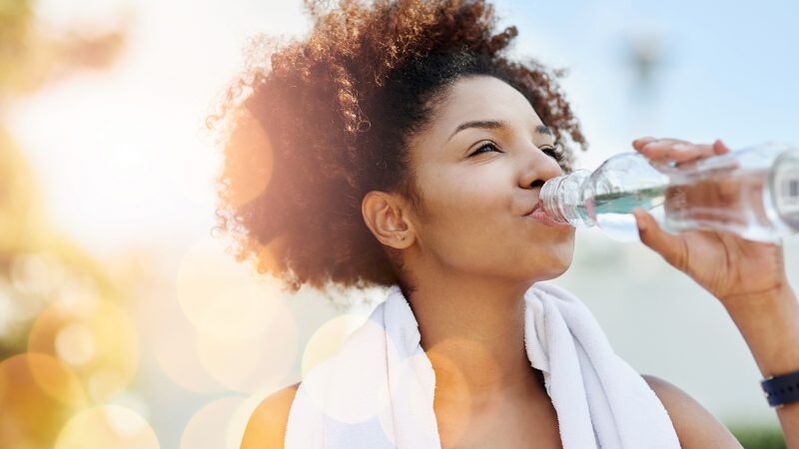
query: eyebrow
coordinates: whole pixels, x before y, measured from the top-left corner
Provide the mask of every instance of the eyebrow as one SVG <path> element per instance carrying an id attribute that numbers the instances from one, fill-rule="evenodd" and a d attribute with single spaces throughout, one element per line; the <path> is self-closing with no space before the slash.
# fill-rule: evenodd
<path id="1" fill-rule="evenodd" d="M 470 128 L 498 129 L 503 128 L 508 128 L 509 126 L 507 122 L 494 120 L 479 120 L 477 121 L 470 121 L 460 124 L 450 136 L 447 141 L 451 140 L 454 135 L 463 130 Z M 554 134 L 550 128 L 544 125 L 538 125 L 536 128 L 536 133 L 553 136 Z"/>

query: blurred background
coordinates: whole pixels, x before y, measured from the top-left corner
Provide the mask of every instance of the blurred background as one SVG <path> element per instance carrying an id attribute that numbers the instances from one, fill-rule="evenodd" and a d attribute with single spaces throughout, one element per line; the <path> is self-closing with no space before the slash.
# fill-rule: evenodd
<path id="1" fill-rule="evenodd" d="M 243 67 L 246 42 L 258 32 L 289 37 L 302 34 L 309 25 L 297 0 L 0 0 L 0 448 L 109 448 L 174 449 L 237 448 L 250 413 L 265 395 L 301 379 L 301 374 L 330 354 L 385 296 L 382 290 L 340 296 L 332 302 L 310 289 L 289 296 L 225 252 L 224 242 L 213 236 L 214 180 L 221 152 L 203 124 L 228 81 Z M 705 143 L 721 137 L 734 149 L 770 140 L 799 143 L 799 89 L 795 88 L 798 3 L 786 0 L 720 4 L 712 0 L 543 2 L 496 0 L 501 23 L 518 25 L 520 32 L 514 51 L 571 72 L 562 83 L 591 143 L 590 151 L 580 155 L 578 168 L 593 168 L 615 153 L 631 151 L 631 139 L 645 135 L 678 137 Z M 760 374 L 734 324 L 714 298 L 639 243 L 618 243 L 593 230 L 580 230 L 572 269 L 552 282 L 576 292 L 593 311 L 618 353 L 639 371 L 663 377 L 688 392 L 733 430 L 747 448 L 784 447 L 776 418 L 760 392 Z M 788 274 L 794 280 L 799 272 L 798 238 L 785 241 Z"/>

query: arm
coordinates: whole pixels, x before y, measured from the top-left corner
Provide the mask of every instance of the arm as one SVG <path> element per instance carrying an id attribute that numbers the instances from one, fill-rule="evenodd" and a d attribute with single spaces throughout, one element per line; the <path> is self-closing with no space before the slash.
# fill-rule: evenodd
<path id="1" fill-rule="evenodd" d="M 764 378 L 774 375 L 780 375 L 799 370 L 799 302 L 794 292 L 786 283 L 784 288 L 769 294 L 754 296 L 728 298 L 722 301 L 728 313 L 735 323 L 746 342 Z M 775 409 L 785 437 L 787 449 L 799 449 L 799 403 L 795 402 Z"/>
<path id="2" fill-rule="evenodd" d="M 695 229 L 673 234 L 663 231 L 652 215 L 640 208 L 635 211 L 641 241 L 662 256 L 666 262 L 685 273 L 720 301 L 742 334 L 763 376 L 780 375 L 799 370 L 799 305 L 795 294 L 789 285 L 784 266 L 784 254 L 781 242 L 763 242 L 747 240 L 734 233 Z M 681 163 L 726 154 L 731 151 L 719 139 L 711 145 L 697 145 L 674 139 L 643 138 L 633 142 L 633 146 L 651 160 L 671 160 Z M 799 449 L 799 404 L 793 403 L 777 409 L 788 449 Z"/>
<path id="3" fill-rule="evenodd" d="M 731 297 L 721 301 L 742 334 L 764 378 L 799 370 L 799 300 L 787 284 L 785 288 L 767 295 Z M 644 375 L 643 377 L 667 409 L 679 438 L 681 446 L 685 449 L 718 448 L 742 448 L 731 433 L 694 399 L 674 385 L 654 376 Z M 799 401 L 776 409 L 788 449 L 799 449 Z"/>
<path id="4" fill-rule="evenodd" d="M 697 401 L 680 389 L 667 381 L 651 375 L 641 375 L 663 404 L 667 411 L 677 434 L 682 449 L 705 449 L 709 448 L 724 449 L 743 449 L 741 445 L 725 426 L 721 423 Z"/>

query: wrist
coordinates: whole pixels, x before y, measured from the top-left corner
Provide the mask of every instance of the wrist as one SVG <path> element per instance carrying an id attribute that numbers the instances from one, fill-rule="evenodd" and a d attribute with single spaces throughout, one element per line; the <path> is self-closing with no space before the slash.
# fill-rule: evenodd
<path id="1" fill-rule="evenodd" d="M 724 303 L 726 309 L 744 338 L 760 370 L 764 377 L 782 374 L 799 370 L 799 303 L 793 291 L 786 283 L 786 288 L 762 294 L 736 297 Z"/>
<path id="2" fill-rule="evenodd" d="M 799 402 L 799 370 L 792 372 L 769 377 L 761 381 L 761 386 L 770 406 L 779 408 L 785 405 Z"/>
<path id="3" fill-rule="evenodd" d="M 737 317 L 744 318 L 747 314 L 760 313 L 786 305 L 797 302 L 796 295 L 786 279 L 784 279 L 773 286 L 773 287 L 763 291 L 738 294 L 733 294 L 722 297 L 717 298 L 734 320 Z"/>

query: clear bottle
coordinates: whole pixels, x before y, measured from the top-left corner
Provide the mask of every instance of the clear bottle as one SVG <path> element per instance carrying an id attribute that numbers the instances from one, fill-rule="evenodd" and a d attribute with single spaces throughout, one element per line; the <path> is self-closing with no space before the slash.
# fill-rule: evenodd
<path id="1" fill-rule="evenodd" d="M 735 233 L 746 239 L 780 244 L 782 238 L 799 232 L 799 150 L 791 145 L 768 143 L 696 161 L 679 164 L 652 163 L 642 154 L 635 152 L 623 153 L 610 158 L 593 171 L 580 170 L 548 180 L 542 187 L 540 195 L 543 210 L 553 220 L 567 222 L 576 227 L 599 226 L 609 237 L 622 241 L 639 241 L 635 218 L 630 211 L 639 206 L 652 214 L 664 230 L 674 233 L 691 229 L 721 230 Z"/>

